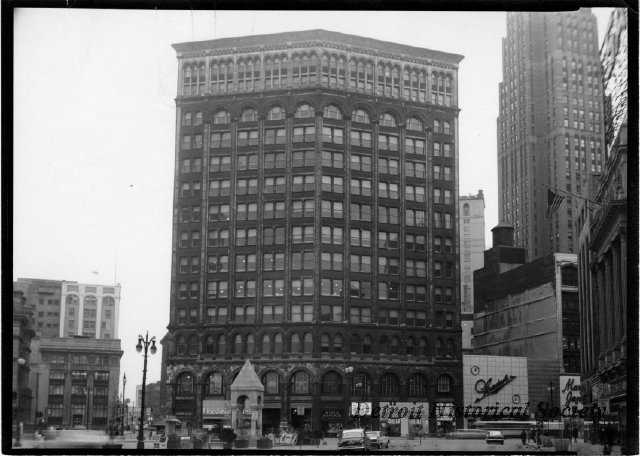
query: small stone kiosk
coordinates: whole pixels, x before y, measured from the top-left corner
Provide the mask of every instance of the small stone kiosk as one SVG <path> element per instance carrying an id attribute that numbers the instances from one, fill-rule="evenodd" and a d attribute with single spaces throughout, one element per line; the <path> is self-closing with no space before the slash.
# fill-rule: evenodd
<path id="1" fill-rule="evenodd" d="M 232 415 L 232 424 L 239 439 L 249 439 L 249 447 L 255 447 L 257 442 L 257 438 L 261 436 L 261 430 L 264 386 L 257 375 L 248 358 L 230 388 L 231 394 L 230 402 Z"/>

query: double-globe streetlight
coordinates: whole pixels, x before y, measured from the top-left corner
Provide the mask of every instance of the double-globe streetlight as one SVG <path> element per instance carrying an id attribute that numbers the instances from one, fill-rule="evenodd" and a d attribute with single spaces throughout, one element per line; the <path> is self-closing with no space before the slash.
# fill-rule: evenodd
<path id="1" fill-rule="evenodd" d="M 139 335 L 138 343 L 136 346 L 136 350 L 139 354 L 144 348 L 144 362 L 142 386 L 141 402 L 140 425 L 139 427 L 137 449 L 144 449 L 144 436 L 143 434 L 144 430 L 145 398 L 146 379 L 147 365 L 148 351 L 150 351 L 152 355 L 156 353 L 157 349 L 155 344 L 156 340 L 155 336 L 149 339 L 147 330 L 146 336 L 143 339 L 142 335 Z"/>

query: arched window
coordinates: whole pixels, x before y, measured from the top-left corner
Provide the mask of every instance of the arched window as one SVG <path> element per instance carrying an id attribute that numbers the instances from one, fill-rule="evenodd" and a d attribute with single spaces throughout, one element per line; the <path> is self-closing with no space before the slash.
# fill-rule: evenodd
<path id="1" fill-rule="evenodd" d="M 309 394 L 309 376 L 308 372 L 304 371 L 298 371 L 292 376 L 290 386 L 291 384 L 291 394 Z"/>
<path id="2" fill-rule="evenodd" d="M 395 374 L 391 373 L 387 373 L 382 376 L 381 381 L 381 396 L 399 396 L 399 382 L 398 378 Z"/>
<path id="3" fill-rule="evenodd" d="M 439 337 L 436 341 L 435 346 L 435 356 L 438 358 L 442 358 L 444 354 L 443 353 L 443 343 L 441 339 Z"/>
<path id="4" fill-rule="evenodd" d="M 177 384 L 177 395 L 190 395 L 194 394 L 195 390 L 194 385 L 195 387 L 195 380 L 194 376 L 190 373 L 185 372 L 180 374 L 176 382 Z"/>
<path id="5" fill-rule="evenodd" d="M 233 352 L 236 354 L 242 354 L 243 350 L 243 339 L 241 334 L 236 334 L 235 338 L 234 339 L 234 347 Z"/>
<path id="6" fill-rule="evenodd" d="M 188 353 L 191 354 L 197 354 L 198 352 L 198 343 L 197 336 L 195 335 L 191 335 L 188 340 Z"/>
<path id="7" fill-rule="evenodd" d="M 372 344 L 371 337 L 367 335 L 363 338 L 362 347 L 362 353 L 365 354 L 371 354 L 372 350 Z"/>
<path id="8" fill-rule="evenodd" d="M 323 375 L 322 380 L 322 386 L 321 386 L 323 394 L 341 394 L 341 387 L 342 383 L 340 375 L 334 371 L 329 371 Z"/>
<path id="9" fill-rule="evenodd" d="M 311 333 L 306 333 L 304 336 L 303 345 L 303 349 L 304 353 L 312 353 L 313 351 L 313 337 Z"/>
<path id="10" fill-rule="evenodd" d="M 221 334 L 218 338 L 217 345 L 217 353 L 218 355 L 222 355 L 226 354 L 226 349 L 227 351 L 226 345 L 227 341 L 226 340 L 226 336 Z"/>
<path id="11" fill-rule="evenodd" d="M 397 336 L 393 336 L 391 340 L 391 343 L 390 348 L 391 354 L 399 354 L 400 348 L 400 341 L 398 337 Z"/>
<path id="12" fill-rule="evenodd" d="M 408 395 L 415 397 L 427 397 L 427 379 L 423 374 L 415 373 L 409 377 L 408 386 Z"/>
<path id="13" fill-rule="evenodd" d="M 338 334 L 334 336 L 333 343 L 333 353 L 334 353 L 338 354 L 343 352 L 343 340 L 342 335 Z"/>
<path id="14" fill-rule="evenodd" d="M 97 299 L 95 296 L 89 295 L 84 298 L 84 306 L 85 308 L 89 307 L 93 307 L 97 306 Z"/>
<path id="15" fill-rule="evenodd" d="M 407 130 L 417 131 L 422 132 L 424 129 L 422 122 L 418 119 L 414 117 L 412 117 L 407 120 L 407 127 L 406 125 Z"/>
<path id="16" fill-rule="evenodd" d="M 418 356 L 427 356 L 428 351 L 427 342 L 425 338 L 421 338 L 418 345 Z"/>
<path id="17" fill-rule="evenodd" d="M 249 355 L 253 354 L 255 349 L 255 338 L 253 334 L 248 334 L 246 340 L 246 353 Z"/>
<path id="18" fill-rule="evenodd" d="M 443 133 L 445 134 L 449 134 L 453 133 L 451 131 L 450 123 L 448 121 L 444 121 L 443 124 Z"/>
<path id="19" fill-rule="evenodd" d="M 314 108 L 310 105 L 305 103 L 306 104 L 301 104 L 297 109 L 294 117 L 298 119 L 310 118 L 314 118 L 315 112 Z"/>
<path id="20" fill-rule="evenodd" d="M 323 110 L 323 117 L 326 118 L 342 120 L 342 115 L 338 107 L 334 105 L 327 105 Z"/>
<path id="21" fill-rule="evenodd" d="M 115 305 L 115 301 L 113 297 L 109 296 L 105 296 L 102 300 L 102 303 L 103 307 L 112 307 Z"/>
<path id="22" fill-rule="evenodd" d="M 299 334 L 295 333 L 291 336 L 290 352 L 296 354 L 301 352 L 301 347 Z"/>
<path id="23" fill-rule="evenodd" d="M 262 353 L 266 354 L 270 354 L 271 352 L 271 338 L 269 334 L 264 334 L 262 340 Z"/>
<path id="24" fill-rule="evenodd" d="M 371 390 L 371 381 L 369 377 L 366 373 L 357 373 L 353 375 L 352 385 L 351 383 L 352 394 L 356 396 L 361 398 L 365 397 L 369 395 Z"/>
<path id="25" fill-rule="evenodd" d="M 78 296 L 76 295 L 68 295 L 65 300 L 66 305 L 77 305 L 79 302 Z"/>
<path id="26" fill-rule="evenodd" d="M 433 123 L 433 127 L 434 133 L 440 133 L 441 131 L 441 124 L 439 120 L 435 119 L 434 119 Z"/>
<path id="27" fill-rule="evenodd" d="M 360 339 L 357 334 L 353 334 L 350 339 L 350 352 L 353 354 L 359 354 L 361 351 L 360 343 Z"/>
<path id="28" fill-rule="evenodd" d="M 396 127 L 397 125 L 395 117 L 392 114 L 388 113 L 383 113 L 380 117 L 380 124 L 381 126 L 392 127 Z"/>
<path id="29" fill-rule="evenodd" d="M 208 375 L 205 384 L 205 395 L 224 395 L 223 386 L 223 378 L 222 374 L 218 372 L 215 372 Z"/>
<path id="30" fill-rule="evenodd" d="M 281 353 L 283 350 L 283 340 L 282 335 L 279 333 L 275 335 L 274 342 L 275 353 Z"/>
<path id="31" fill-rule="evenodd" d="M 370 119 L 368 114 L 365 110 L 359 109 L 357 109 L 352 112 L 351 119 L 354 123 L 355 122 L 366 124 L 370 124 Z"/>
<path id="32" fill-rule="evenodd" d="M 267 117 L 268 120 L 284 120 L 286 115 L 285 111 L 282 107 L 278 106 L 273 106 L 269 111 Z"/>
<path id="33" fill-rule="evenodd" d="M 451 388 L 451 379 L 448 375 L 444 374 L 443 374 L 438 377 L 437 384 L 437 392 L 440 393 L 449 393 Z"/>
<path id="34" fill-rule="evenodd" d="M 468 203 L 465 203 L 463 206 L 463 216 L 469 216 L 470 214 L 470 207 Z"/>
<path id="35" fill-rule="evenodd" d="M 205 353 L 208 354 L 214 354 L 214 336 L 209 334 L 206 338 L 205 343 Z"/>
<path id="36" fill-rule="evenodd" d="M 256 109 L 250 108 L 248 108 L 242 111 L 240 122 L 253 122 L 258 121 L 258 113 Z"/>
<path id="37" fill-rule="evenodd" d="M 382 354 L 389 354 L 389 344 L 388 337 L 384 335 L 382 335 L 379 340 L 379 353 Z"/>
<path id="38" fill-rule="evenodd" d="M 330 339 L 329 334 L 326 333 L 321 335 L 321 353 L 329 353 L 330 351 Z"/>
<path id="39" fill-rule="evenodd" d="M 406 351 L 407 355 L 415 355 L 415 341 L 413 337 L 409 337 L 407 340 L 406 345 Z"/>
<path id="40" fill-rule="evenodd" d="M 278 373 L 274 371 L 270 371 L 262 376 L 262 382 L 265 388 L 264 393 L 267 394 L 271 394 L 275 395 L 279 394 L 279 378 Z"/>
<path id="41" fill-rule="evenodd" d="M 184 336 L 179 336 L 176 340 L 176 354 L 181 355 L 187 354 L 186 353 L 186 348 L 187 350 L 185 338 Z"/>
<path id="42" fill-rule="evenodd" d="M 222 110 L 217 112 L 214 116 L 213 120 L 213 124 L 227 124 L 231 122 L 231 118 L 230 113 L 224 110 Z"/>

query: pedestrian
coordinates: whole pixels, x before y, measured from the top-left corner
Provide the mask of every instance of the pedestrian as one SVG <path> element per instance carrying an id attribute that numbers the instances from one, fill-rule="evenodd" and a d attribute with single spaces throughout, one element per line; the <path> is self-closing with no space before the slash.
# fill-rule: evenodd
<path id="1" fill-rule="evenodd" d="M 572 437 L 574 438 L 574 442 L 577 442 L 578 434 L 578 428 L 576 427 L 575 426 L 572 430 Z"/>
<path id="2" fill-rule="evenodd" d="M 527 436 L 527 434 L 525 430 L 522 430 L 521 437 L 522 443 L 523 445 L 526 444 Z"/>

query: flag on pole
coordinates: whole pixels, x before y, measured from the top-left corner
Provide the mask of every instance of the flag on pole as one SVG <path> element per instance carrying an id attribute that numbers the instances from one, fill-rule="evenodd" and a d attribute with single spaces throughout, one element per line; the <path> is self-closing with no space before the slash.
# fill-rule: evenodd
<path id="1" fill-rule="evenodd" d="M 556 193 L 550 189 L 548 189 L 548 200 L 547 213 L 547 217 L 549 217 L 558 210 L 560 205 L 564 199 L 564 197 Z"/>

